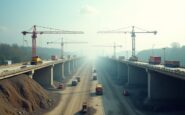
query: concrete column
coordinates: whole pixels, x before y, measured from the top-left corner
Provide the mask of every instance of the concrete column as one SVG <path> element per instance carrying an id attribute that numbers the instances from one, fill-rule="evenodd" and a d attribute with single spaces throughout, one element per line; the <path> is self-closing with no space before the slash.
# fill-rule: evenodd
<path id="1" fill-rule="evenodd" d="M 32 79 L 33 79 L 34 71 L 35 70 L 32 70 L 27 73 L 25 74 L 27 75 Z"/>
<path id="2" fill-rule="evenodd" d="M 128 85 L 135 86 L 147 86 L 147 71 L 146 73 L 145 69 L 136 67 L 129 65 L 128 66 Z"/>
<path id="3" fill-rule="evenodd" d="M 118 64 L 118 73 L 119 79 L 123 81 L 124 82 L 128 82 L 128 68 L 127 64 L 125 64 L 121 62 Z"/>
<path id="4" fill-rule="evenodd" d="M 69 75 L 69 63 L 68 62 L 64 62 L 64 75 L 67 76 Z"/>
<path id="5" fill-rule="evenodd" d="M 60 64 L 56 64 L 54 67 L 54 71 L 53 69 L 54 73 L 53 74 L 54 80 L 61 82 L 64 78 L 64 76 L 62 74 L 62 66 L 63 64 L 61 62 Z"/>
<path id="6" fill-rule="evenodd" d="M 183 80 L 168 76 L 154 71 L 148 70 L 148 94 L 147 98 L 150 100 L 185 100 L 185 81 Z"/>
<path id="7" fill-rule="evenodd" d="M 68 63 L 68 74 L 71 74 L 71 66 L 70 61 L 66 62 Z"/>
<path id="8" fill-rule="evenodd" d="M 53 66 L 49 66 L 44 68 L 36 70 L 35 71 L 35 72 L 33 76 L 33 79 L 38 82 L 38 83 L 44 87 L 49 87 L 53 85 Z"/>
<path id="9" fill-rule="evenodd" d="M 65 78 L 65 67 L 63 62 L 62 64 L 62 76 L 64 80 Z"/>
<path id="10" fill-rule="evenodd" d="M 68 63 L 70 63 L 70 71 L 72 74 L 74 70 L 73 65 L 73 60 L 72 60 Z"/>

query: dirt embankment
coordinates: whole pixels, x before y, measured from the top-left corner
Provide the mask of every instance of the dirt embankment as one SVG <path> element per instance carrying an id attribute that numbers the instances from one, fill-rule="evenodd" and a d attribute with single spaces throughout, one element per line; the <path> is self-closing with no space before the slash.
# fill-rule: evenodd
<path id="1" fill-rule="evenodd" d="M 52 98 L 51 100 L 50 98 L 47 91 L 41 87 L 38 83 L 33 80 L 26 75 L 21 75 L 7 79 L 1 80 L 0 83 L 0 115 L 15 115 L 30 114 L 32 113 L 37 114 L 36 111 L 43 109 L 47 109 L 51 107 L 53 102 Z"/>

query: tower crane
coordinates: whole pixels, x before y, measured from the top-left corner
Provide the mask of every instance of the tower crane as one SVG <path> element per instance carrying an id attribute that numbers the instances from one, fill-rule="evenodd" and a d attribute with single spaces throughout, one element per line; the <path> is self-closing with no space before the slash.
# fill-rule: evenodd
<path id="1" fill-rule="evenodd" d="M 118 47 L 122 47 L 122 45 L 116 45 L 115 41 L 114 43 L 115 44 L 111 46 L 107 45 L 108 46 L 104 45 L 96 45 L 93 47 L 112 47 L 113 49 L 113 55 L 115 59 L 116 57 L 116 48 Z"/>
<path id="2" fill-rule="evenodd" d="M 32 59 L 31 64 L 33 65 L 37 64 L 42 63 L 42 60 L 37 56 L 36 55 L 36 39 L 38 34 L 41 34 L 39 35 L 44 34 L 84 34 L 84 32 L 80 31 L 67 31 L 63 30 L 55 29 L 55 31 L 37 31 L 37 29 L 36 25 L 33 26 L 33 30 L 32 32 L 28 31 L 22 31 L 23 36 L 24 35 L 31 34 L 32 36 L 31 35 L 32 39 Z M 49 29 L 54 29 L 52 28 L 46 28 Z M 43 27 L 41 28 L 45 28 L 47 27 Z M 40 27 L 42 26 L 37 26 Z"/>
<path id="3" fill-rule="evenodd" d="M 131 56 L 130 61 L 137 61 L 138 59 L 135 55 L 135 41 L 136 33 L 139 33 L 137 34 L 142 33 L 153 33 L 154 35 L 157 34 L 157 31 L 148 31 L 143 29 L 137 28 L 143 31 L 135 31 L 135 26 L 132 26 L 132 31 L 120 31 L 116 30 L 106 31 L 98 31 L 98 33 L 106 33 L 104 34 L 111 33 L 115 33 L 120 34 L 124 33 L 125 34 L 130 33 L 132 38 L 132 58 Z"/>
<path id="4" fill-rule="evenodd" d="M 84 44 L 89 42 L 65 42 L 64 43 L 63 38 L 61 38 L 61 42 L 47 42 L 47 44 L 61 44 L 61 57 L 63 60 L 64 56 L 64 44 Z"/>

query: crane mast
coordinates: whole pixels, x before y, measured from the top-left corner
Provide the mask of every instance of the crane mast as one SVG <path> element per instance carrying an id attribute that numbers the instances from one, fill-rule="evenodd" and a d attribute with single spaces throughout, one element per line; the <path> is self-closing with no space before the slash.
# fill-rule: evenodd
<path id="1" fill-rule="evenodd" d="M 35 24 L 33 27 L 33 31 L 32 32 L 26 31 L 22 31 L 22 33 L 23 35 L 32 34 L 31 38 L 32 36 L 32 57 L 35 57 L 36 55 L 36 44 L 37 34 L 84 34 L 84 32 L 80 31 L 66 31 L 62 30 L 54 31 L 37 31 L 36 26 Z"/>
<path id="2" fill-rule="evenodd" d="M 37 31 L 36 25 L 33 26 L 33 30 L 32 32 L 26 31 L 22 31 L 23 36 L 24 35 L 31 34 L 32 36 L 31 35 L 32 39 L 32 56 L 31 65 L 35 65 L 43 63 L 42 59 L 38 58 L 40 57 L 36 55 L 36 44 L 37 34 L 83 34 L 83 32 L 81 31 L 67 31 L 56 29 L 54 30 L 56 31 Z M 52 28 L 48 28 L 46 29 L 50 29 Z M 47 27 L 42 27 L 45 28 Z"/>
<path id="3" fill-rule="evenodd" d="M 136 48 L 135 47 L 135 43 L 136 33 L 153 33 L 154 35 L 157 34 L 157 31 L 135 31 L 135 27 L 133 25 L 132 27 L 132 31 L 116 31 L 118 30 L 114 31 L 115 30 L 109 31 L 98 31 L 98 33 L 108 34 L 109 33 L 118 33 L 116 34 L 124 33 L 125 34 L 130 33 L 131 34 L 132 42 L 132 57 L 135 58 L 136 58 L 135 53 Z M 133 61 L 137 61 L 137 59 L 133 59 Z"/>
<path id="4" fill-rule="evenodd" d="M 122 45 L 116 45 L 115 41 L 114 44 L 115 45 L 110 46 L 106 45 L 108 46 L 104 45 L 96 45 L 93 47 L 112 47 L 113 49 L 113 55 L 116 59 L 116 48 L 119 47 L 120 47 L 121 49 Z"/>
<path id="5" fill-rule="evenodd" d="M 64 44 L 84 44 L 89 42 L 65 42 L 64 43 L 63 38 L 61 38 L 61 42 L 47 42 L 47 44 L 61 44 L 61 57 L 63 60 L 64 56 Z"/>

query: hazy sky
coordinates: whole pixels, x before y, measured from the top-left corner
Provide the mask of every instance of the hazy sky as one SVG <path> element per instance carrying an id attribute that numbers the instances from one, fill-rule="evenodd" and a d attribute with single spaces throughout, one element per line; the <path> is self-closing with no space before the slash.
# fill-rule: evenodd
<path id="1" fill-rule="evenodd" d="M 88 41 L 90 45 L 96 44 L 97 45 L 111 45 L 114 41 L 118 44 L 123 45 L 123 47 L 117 49 L 120 50 L 131 49 L 131 39 L 130 34 L 97 34 L 96 32 L 100 30 L 112 30 L 120 28 L 128 27 L 133 25 L 147 30 L 157 30 L 158 34 L 154 36 L 153 34 L 136 34 L 136 50 L 148 49 L 152 48 L 152 44 L 155 48 L 159 48 L 169 46 L 171 42 L 178 42 L 182 45 L 185 45 L 185 0 L 0 0 L 0 42 L 3 43 L 10 43 L 8 44 L 16 43 L 23 46 L 23 36 L 21 35 L 21 31 L 30 29 L 34 24 L 47 27 L 58 28 L 65 30 L 81 30 L 86 33 L 83 35 L 46 35 L 38 36 L 37 43 L 38 41 L 38 46 L 45 47 L 56 47 L 60 48 L 60 45 L 56 44 L 51 45 L 47 45 L 46 42 L 51 41 L 60 41 L 60 37 L 64 37 L 65 41 Z M 73 44 L 64 46 L 67 50 L 84 51 L 88 50 L 94 52 L 96 52 L 98 49 L 94 47 L 90 47 L 86 45 Z M 31 38 L 29 34 L 24 38 L 28 40 L 28 45 L 31 46 Z M 105 48 L 104 51 L 113 51 L 109 48 Z M 131 27 L 126 30 L 131 32 Z M 102 48 L 99 49 L 103 50 Z"/>

